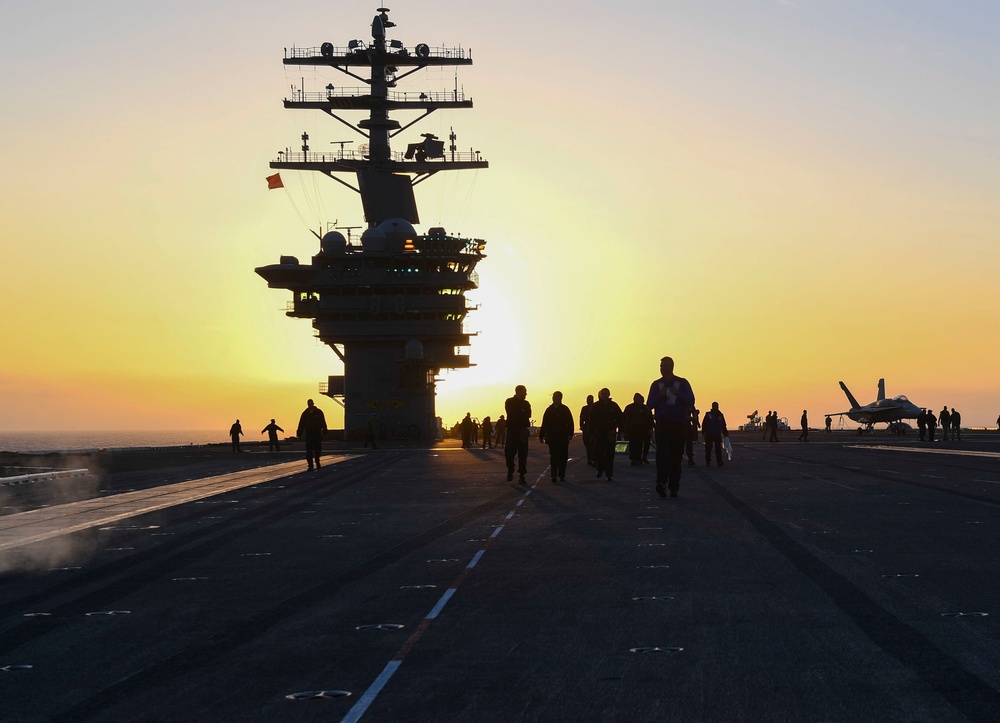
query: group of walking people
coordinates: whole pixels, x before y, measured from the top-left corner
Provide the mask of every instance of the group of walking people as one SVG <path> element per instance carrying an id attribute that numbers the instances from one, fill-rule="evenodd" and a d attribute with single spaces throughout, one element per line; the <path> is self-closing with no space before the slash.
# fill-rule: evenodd
<path id="1" fill-rule="evenodd" d="M 953 408 L 949 410 L 946 405 L 937 416 L 930 409 L 922 409 L 916 419 L 920 441 L 936 442 L 936 435 L 939 424 L 943 434 L 943 441 L 949 441 L 949 430 L 953 440 L 961 440 L 961 414 Z"/>
<path id="2" fill-rule="evenodd" d="M 320 455 L 322 447 L 322 436 L 328 429 L 323 411 L 317 407 L 312 399 L 308 399 L 306 409 L 301 413 L 297 429 L 296 436 L 304 441 L 309 471 L 320 467 Z M 272 417 L 269 424 L 261 430 L 261 434 L 268 434 L 269 451 L 280 451 L 280 443 L 278 437 L 278 432 L 285 432 Z M 240 438 L 243 434 L 241 421 L 237 419 L 232 425 L 229 433 L 231 440 L 233 452 L 241 453 Z"/>
<path id="3" fill-rule="evenodd" d="M 674 360 L 664 356 L 660 362 L 660 377 L 653 381 L 646 397 L 639 393 L 634 394 L 632 403 L 623 409 L 612 399 L 609 388 L 602 388 L 595 399 L 591 394 L 578 417 L 589 464 L 596 468 L 597 477 L 613 481 L 616 446 L 620 438 L 627 439 L 631 466 L 647 464 L 651 441 L 656 440 L 656 492 L 662 496 L 678 497 L 682 465 L 686 453 L 690 464 L 694 464 L 693 445 L 699 426 L 706 442 L 706 465 L 710 464 L 714 450 L 717 466 L 723 466 L 723 439 L 729 436 L 725 418 L 716 401 L 699 423 L 694 394 L 689 381 L 674 374 Z M 528 444 L 531 427 L 531 409 L 525 386 L 518 385 L 513 396 L 505 400 L 506 426 L 505 457 L 508 482 L 517 472 L 520 484 L 526 484 Z M 539 440 L 549 446 L 550 476 L 553 483 L 565 480 L 569 443 L 577 430 L 572 412 L 563 402 L 563 392 L 557 391 L 552 394 L 552 402 L 545 410 L 539 430 Z"/>

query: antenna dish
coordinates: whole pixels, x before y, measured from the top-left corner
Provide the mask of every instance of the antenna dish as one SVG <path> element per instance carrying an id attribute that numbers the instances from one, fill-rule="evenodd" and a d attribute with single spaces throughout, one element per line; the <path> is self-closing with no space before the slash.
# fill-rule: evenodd
<path id="1" fill-rule="evenodd" d="M 428 45 L 424 43 L 419 43 L 421 44 L 416 45 L 415 50 L 416 55 L 421 58 L 425 58 L 429 57 L 430 49 Z"/>
<path id="2" fill-rule="evenodd" d="M 367 158 L 369 154 L 369 144 L 363 143 L 358 146 L 358 152 L 362 157 Z"/>
<path id="3" fill-rule="evenodd" d="M 333 44 L 329 42 L 324 42 L 321 46 L 321 55 L 325 58 L 332 58 L 333 54 L 334 48 Z"/>

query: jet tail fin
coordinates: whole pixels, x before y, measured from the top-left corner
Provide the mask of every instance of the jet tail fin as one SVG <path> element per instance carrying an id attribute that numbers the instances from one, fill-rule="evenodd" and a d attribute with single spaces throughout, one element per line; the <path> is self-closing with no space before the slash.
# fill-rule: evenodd
<path id="1" fill-rule="evenodd" d="M 847 387 L 842 380 L 839 383 L 841 388 L 846 395 L 852 406 L 852 409 L 856 409 L 861 406 Z"/>
<path id="2" fill-rule="evenodd" d="M 881 401 L 885 399 L 885 389 L 884 378 L 881 378 L 878 383 L 878 388 L 877 401 Z"/>

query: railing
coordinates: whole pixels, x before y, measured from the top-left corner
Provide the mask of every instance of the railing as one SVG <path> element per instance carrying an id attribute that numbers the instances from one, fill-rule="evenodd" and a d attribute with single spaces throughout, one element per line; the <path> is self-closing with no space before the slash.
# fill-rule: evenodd
<path id="1" fill-rule="evenodd" d="M 330 163 L 344 161 L 362 162 L 369 160 L 369 154 L 350 150 L 338 150 L 327 153 L 309 152 L 293 152 L 287 150 L 279 152 L 276 162 L 283 163 Z M 443 158 L 428 159 L 423 162 L 483 162 L 480 152 L 472 151 L 452 153 L 448 150 Z M 391 152 L 389 160 L 398 163 L 415 163 L 406 159 L 403 152 Z"/>
<path id="2" fill-rule="evenodd" d="M 442 58 L 471 59 L 471 50 L 467 51 L 460 46 L 456 48 L 436 47 L 428 47 L 428 57 L 435 58 Z M 354 47 L 344 47 L 334 46 L 328 57 L 332 60 L 338 58 L 366 53 L 371 46 L 361 41 L 354 41 L 358 44 Z M 298 59 L 324 57 L 320 47 L 299 48 L 285 48 L 285 58 L 292 59 Z M 399 48 L 389 48 L 385 54 L 389 57 L 396 56 L 409 58 L 413 57 L 420 58 L 415 49 Z"/>
<path id="3" fill-rule="evenodd" d="M 366 97 L 370 96 L 370 89 L 359 87 L 345 88 L 336 87 L 332 89 L 328 88 L 321 91 L 313 91 L 293 90 L 291 96 L 291 102 L 310 102 L 319 103 L 338 98 L 347 98 Z M 465 101 L 464 91 L 451 90 L 434 92 L 394 91 L 387 93 L 387 100 L 394 102 L 425 102 L 432 103 L 461 102 Z"/>

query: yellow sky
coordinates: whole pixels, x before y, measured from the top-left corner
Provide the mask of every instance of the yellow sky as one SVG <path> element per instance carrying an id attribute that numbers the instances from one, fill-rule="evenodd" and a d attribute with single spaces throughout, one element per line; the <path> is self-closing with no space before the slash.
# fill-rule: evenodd
<path id="1" fill-rule="evenodd" d="M 489 242 L 467 327 L 475 331 L 472 369 L 448 372 L 438 390 L 438 412 L 449 424 L 465 414 L 497 416 L 515 384 L 524 383 L 539 415 L 555 388 L 575 407 L 605 385 L 621 403 L 648 389 L 661 355 L 672 354 L 704 407 L 718 400 L 733 425 L 751 411 L 776 408 L 789 419 L 847 409 L 836 381 L 843 379 L 862 403 L 874 399 L 877 379 L 923 406 L 960 408 L 968 424 L 990 425 L 1000 411 L 996 333 L 1000 168 L 997 11 L 987 3 L 922 3 L 903 12 L 863 2 L 627 2 L 569 12 L 557 3 L 457 3 L 440 1 L 393 5 L 394 35 L 405 42 L 471 46 L 476 64 L 458 77 L 475 110 L 435 114 L 408 133 L 457 131 L 459 147 L 481 150 L 492 168 L 437 177 L 416 187 L 422 220 Z M 103 0 L 83 6 L 65 2 L 0 10 L 0 90 L 7 99 L 0 125 L 7 143 L 0 201 L 4 271 L 0 325 L 0 429 L 225 429 L 238 416 L 248 425 L 294 421 L 308 396 L 317 398 L 336 424 L 336 406 L 317 394 L 317 383 L 342 370 L 333 353 L 314 340 L 308 323 L 283 317 L 287 292 L 269 290 L 252 269 L 291 254 L 305 261 L 317 248 L 309 227 L 362 224 L 359 199 L 326 178 L 290 173 L 284 191 L 266 191 L 267 162 L 308 129 L 314 149 L 352 135 L 330 118 L 280 108 L 290 85 L 353 85 L 337 73 L 283 68 L 282 48 L 364 37 L 374 8 L 362 3 L 183 3 L 166 10 Z M 454 87 L 452 71 L 427 71 L 406 81 L 409 88 L 439 90 Z"/>

